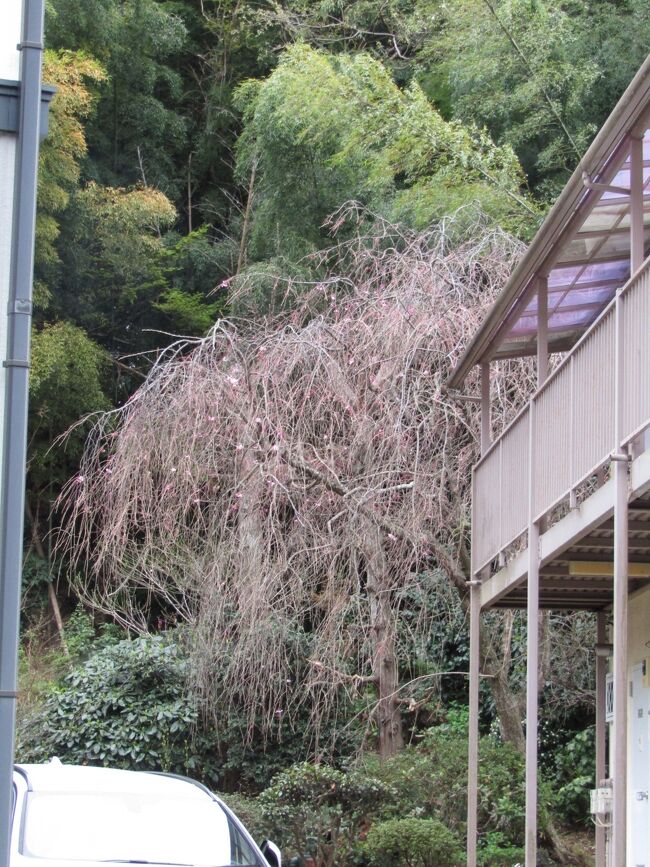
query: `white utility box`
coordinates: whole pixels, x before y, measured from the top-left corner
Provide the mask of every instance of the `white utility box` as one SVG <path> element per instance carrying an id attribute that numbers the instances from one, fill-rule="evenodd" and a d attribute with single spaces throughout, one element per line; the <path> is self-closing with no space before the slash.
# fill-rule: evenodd
<path id="1" fill-rule="evenodd" d="M 612 810 L 612 788 L 608 786 L 606 787 L 601 787 L 591 790 L 590 794 L 591 798 L 591 804 L 590 811 L 593 816 L 604 816 L 610 814 Z"/>

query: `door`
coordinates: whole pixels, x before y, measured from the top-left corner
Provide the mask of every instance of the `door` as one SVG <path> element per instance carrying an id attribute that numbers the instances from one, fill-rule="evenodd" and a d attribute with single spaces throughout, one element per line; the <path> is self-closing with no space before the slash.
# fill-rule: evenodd
<path id="1" fill-rule="evenodd" d="M 632 666 L 629 684 L 629 752 L 628 775 L 628 867 L 650 867 L 650 688 L 644 685 L 645 663 Z"/>

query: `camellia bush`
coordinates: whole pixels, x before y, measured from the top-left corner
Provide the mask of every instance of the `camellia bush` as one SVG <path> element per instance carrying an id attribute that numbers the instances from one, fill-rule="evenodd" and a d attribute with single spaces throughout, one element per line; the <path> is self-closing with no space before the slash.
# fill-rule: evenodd
<path id="1" fill-rule="evenodd" d="M 178 642 L 162 635 L 122 641 L 99 651 L 71 671 L 61 686 L 54 689 L 39 708 L 22 721 L 18 734 L 17 754 L 20 762 L 44 762 L 55 756 L 66 762 L 145 770 L 162 770 L 201 776 L 207 782 L 215 784 L 218 776 L 216 767 L 209 761 L 215 747 L 215 737 L 202 730 L 199 724 L 199 708 L 187 691 L 188 657 Z"/>

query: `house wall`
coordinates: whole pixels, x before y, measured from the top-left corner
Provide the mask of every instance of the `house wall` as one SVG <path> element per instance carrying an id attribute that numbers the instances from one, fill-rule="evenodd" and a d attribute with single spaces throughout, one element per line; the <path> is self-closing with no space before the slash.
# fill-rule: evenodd
<path id="1" fill-rule="evenodd" d="M 10 277 L 13 234 L 14 189 L 15 183 L 16 134 L 0 131 L 0 233 L 0 359 L 5 359 L 7 355 L 7 310 L 10 292 Z M 15 81 L 20 78 L 20 52 L 16 49 L 22 35 L 22 0 L 3 0 L 0 4 L 1 9 L 0 44 L 0 79 Z M 0 442 L 4 439 L 5 370 L 0 370 Z"/>
<path id="2" fill-rule="evenodd" d="M 630 666 L 640 663 L 645 659 L 650 660 L 650 585 L 631 594 L 629 598 L 628 617 L 628 661 Z"/>

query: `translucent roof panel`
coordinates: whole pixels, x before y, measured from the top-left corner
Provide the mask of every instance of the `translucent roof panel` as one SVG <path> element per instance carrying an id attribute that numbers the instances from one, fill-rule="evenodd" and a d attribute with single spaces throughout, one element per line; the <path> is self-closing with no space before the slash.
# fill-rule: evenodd
<path id="1" fill-rule="evenodd" d="M 612 167 L 607 178 L 590 179 L 597 185 L 585 189 L 578 211 L 577 229 L 558 248 L 553 267 L 548 274 L 548 337 L 550 351 L 560 351 L 570 348 L 598 317 L 630 275 L 630 167 L 629 149 L 619 164 Z M 501 337 L 492 357 L 503 357 L 533 354 L 536 350 L 538 325 L 536 288 L 532 283 L 513 305 L 500 330 Z M 650 129 L 646 129 L 643 146 L 644 168 L 644 197 L 645 253 L 650 252 Z"/>

